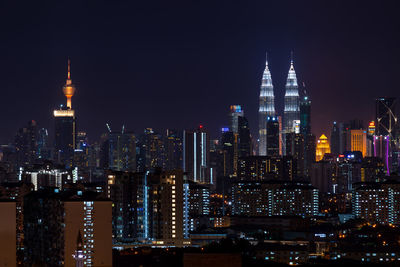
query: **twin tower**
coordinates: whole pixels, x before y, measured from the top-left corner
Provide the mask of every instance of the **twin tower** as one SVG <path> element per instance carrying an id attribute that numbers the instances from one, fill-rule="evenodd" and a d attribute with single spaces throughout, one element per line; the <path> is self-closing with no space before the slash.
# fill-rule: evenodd
<path id="1" fill-rule="evenodd" d="M 285 89 L 283 122 L 281 128 L 282 137 L 280 140 L 283 154 L 285 150 L 286 138 L 287 133 L 295 132 L 296 127 L 299 127 L 300 119 L 300 99 L 296 74 L 294 69 L 293 58 L 292 56 Z M 259 99 L 259 142 L 258 153 L 261 157 L 267 155 L 267 122 L 269 118 L 276 118 L 274 90 L 270 71 L 268 65 L 268 61 L 266 57 L 266 66 L 263 74 Z"/>

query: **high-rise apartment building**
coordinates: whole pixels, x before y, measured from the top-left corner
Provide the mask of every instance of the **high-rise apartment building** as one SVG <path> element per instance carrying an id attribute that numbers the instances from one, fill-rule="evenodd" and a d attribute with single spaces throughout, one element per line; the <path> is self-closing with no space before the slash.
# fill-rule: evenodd
<path id="1" fill-rule="evenodd" d="M 181 246 L 184 244 L 184 232 L 183 221 L 184 217 L 183 208 L 184 210 L 183 201 L 183 174 L 182 170 L 177 170 L 173 171 L 169 171 L 153 174 L 150 179 L 150 197 L 151 227 L 151 236 L 153 240 L 157 240 L 158 244 Z"/>
<path id="2" fill-rule="evenodd" d="M 24 240 L 24 263 L 28 265 L 51 266 L 60 266 L 60 265 L 73 267 L 76 263 L 73 257 L 76 249 L 76 242 L 79 231 L 82 235 L 83 251 L 85 257 L 84 266 L 112 266 L 112 226 L 111 222 L 112 212 L 112 205 L 111 201 L 100 197 L 97 193 L 89 192 L 83 193 L 79 191 L 74 194 L 71 192 L 62 192 L 57 189 L 52 188 L 48 188 L 35 192 L 33 192 L 25 196 L 24 207 L 24 231 L 25 235 Z"/>
<path id="3" fill-rule="evenodd" d="M 366 219 L 369 223 L 388 224 L 393 224 L 397 225 L 400 224 L 400 185 L 398 181 L 389 181 L 381 183 L 369 182 L 355 184 L 352 196 L 353 213 L 356 217 Z"/>
<path id="4" fill-rule="evenodd" d="M 232 184 L 232 212 L 234 215 L 257 216 L 296 216 L 307 217 L 318 215 L 319 207 L 318 190 L 307 183 L 283 181 L 237 181 Z"/>
<path id="5" fill-rule="evenodd" d="M 113 171 L 107 171 L 107 197 L 111 199 L 113 203 L 112 212 L 112 233 L 114 242 L 126 242 L 143 241 L 148 240 L 150 236 L 149 227 L 149 193 L 149 173 L 139 172 Z"/>

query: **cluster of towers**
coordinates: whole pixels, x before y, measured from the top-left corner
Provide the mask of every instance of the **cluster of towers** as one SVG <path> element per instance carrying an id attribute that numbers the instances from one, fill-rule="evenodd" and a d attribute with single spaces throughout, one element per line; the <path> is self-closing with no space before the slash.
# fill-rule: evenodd
<path id="1" fill-rule="evenodd" d="M 259 100 L 259 140 L 258 155 L 263 156 L 276 154 L 285 155 L 286 153 L 286 136 L 290 133 L 300 133 L 300 98 L 298 84 L 294 66 L 293 58 L 292 57 L 285 87 L 283 123 L 280 116 L 278 117 L 276 112 L 275 105 L 274 89 L 270 71 L 268 65 L 268 59 L 266 59 L 266 66 L 263 74 Z M 275 122 L 280 127 L 279 132 L 279 144 L 273 144 L 268 141 L 268 121 Z M 304 100 L 308 100 L 306 96 Z"/>

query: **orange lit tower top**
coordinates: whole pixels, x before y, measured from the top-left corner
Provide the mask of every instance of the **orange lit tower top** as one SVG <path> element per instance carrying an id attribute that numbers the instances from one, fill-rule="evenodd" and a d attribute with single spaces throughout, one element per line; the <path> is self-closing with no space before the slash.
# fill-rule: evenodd
<path id="1" fill-rule="evenodd" d="M 71 77 L 70 66 L 70 61 L 68 58 L 68 70 L 67 79 L 65 84 L 63 87 L 63 92 L 64 94 L 67 98 L 67 107 L 70 109 L 72 109 L 72 104 L 71 99 L 75 92 L 75 87 L 72 83 Z"/>

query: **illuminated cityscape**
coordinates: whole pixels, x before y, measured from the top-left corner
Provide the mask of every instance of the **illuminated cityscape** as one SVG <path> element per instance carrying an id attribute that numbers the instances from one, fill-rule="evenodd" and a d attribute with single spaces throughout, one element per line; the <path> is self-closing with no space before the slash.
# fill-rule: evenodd
<path id="1" fill-rule="evenodd" d="M 50 5 L 5 3 L 1 18 L 2 33 L 0 45 L 3 51 L 0 75 L 2 92 L 0 146 L 0 266 L 45 266 L 90 267 L 132 266 L 136 267 L 163 266 L 193 267 L 202 266 L 334 266 L 350 264 L 356 266 L 400 266 L 400 129 L 397 81 L 400 58 L 397 9 L 388 3 L 360 4 L 347 3 L 346 8 L 325 3 L 261 3 L 256 5 L 215 2 L 211 7 L 204 3 L 179 5 L 135 2 L 79 3 L 58 1 Z"/>

